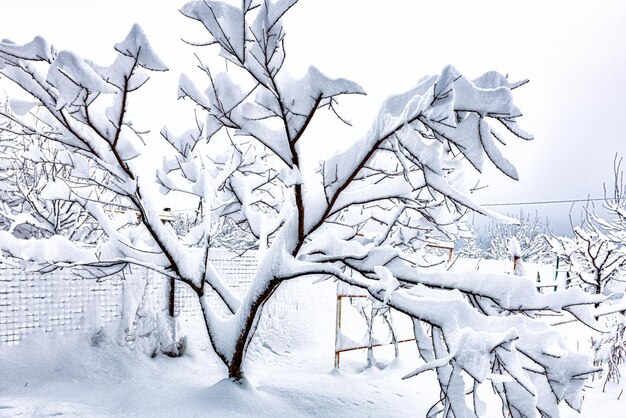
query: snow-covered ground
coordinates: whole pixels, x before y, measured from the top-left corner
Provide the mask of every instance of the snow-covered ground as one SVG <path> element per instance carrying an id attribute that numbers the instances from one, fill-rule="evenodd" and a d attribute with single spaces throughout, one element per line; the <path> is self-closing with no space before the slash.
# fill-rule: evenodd
<path id="1" fill-rule="evenodd" d="M 182 323 L 190 338 L 188 353 L 183 358 L 173 359 L 161 356 L 153 360 L 138 352 L 112 344 L 91 345 L 86 335 L 33 335 L 17 346 L 0 346 L 0 417 L 46 417 L 53 416 L 88 417 L 201 417 L 243 416 L 266 417 L 335 416 L 384 417 L 423 416 L 438 397 L 437 386 L 430 371 L 413 379 L 402 380 L 402 376 L 414 369 L 419 363 L 414 342 L 400 344 L 400 358 L 394 361 L 392 347 L 376 349 L 375 356 L 384 368 L 364 370 L 366 355 L 362 349 L 342 354 L 340 371 L 333 370 L 335 307 L 335 283 L 327 282 L 315 284 L 302 280 L 284 285 L 268 305 L 248 357 L 246 385 L 238 386 L 225 379 L 226 371 L 209 347 L 201 331 L 188 324 Z M 588 383 L 582 417 L 622 417 L 626 394 L 619 397 L 624 385 L 610 383 L 602 393 L 602 380 Z M 344 306 L 343 326 L 356 340 L 365 327 L 347 302 Z M 567 325 L 562 328 L 570 343 L 586 350 L 587 330 L 579 326 Z M 499 416 L 499 401 L 491 396 L 488 416 Z M 564 417 L 582 416 L 564 406 L 562 410 Z M 485 395 L 491 390 L 484 387 Z"/>
<path id="2" fill-rule="evenodd" d="M 583 406 L 580 414 L 576 411 L 564 405 L 561 408 L 562 417 L 568 418 L 581 417 L 592 417 L 623 418 L 626 414 L 626 394 L 620 394 L 626 387 L 626 382 L 622 380 L 618 383 L 608 382 L 604 388 L 606 376 L 600 377 L 597 375 L 590 379 L 586 382 Z M 585 326 L 578 323 L 570 323 L 556 327 L 562 334 L 567 344 L 573 349 L 585 352 L 589 352 L 590 348 L 590 336 L 593 334 Z M 625 371 L 622 366 L 622 373 Z"/>
<path id="3" fill-rule="evenodd" d="M 428 386 L 416 387 L 415 382 L 401 382 L 400 377 L 410 366 L 400 362 L 380 371 L 357 372 L 354 368 L 347 367 L 339 373 L 332 372 L 332 350 L 310 350 L 293 353 L 273 353 L 268 349 L 252 354 L 256 361 L 248 367 L 249 381 L 241 387 L 223 379 L 224 370 L 207 351 L 176 359 L 161 357 L 154 359 L 118 347 L 94 348 L 75 338 L 62 340 L 47 339 L 2 352 L 3 379 L 0 385 L 0 417 L 58 416 L 92 417 L 111 416 L 137 417 L 152 416 L 164 417 L 237 416 L 287 417 L 302 416 L 404 416 L 425 410 L 425 399 L 433 399 L 433 394 L 428 392 Z"/>
<path id="4" fill-rule="evenodd" d="M 86 335 L 33 335 L 16 347 L 0 347 L 0 417 L 31 416 L 135 416 L 182 417 L 205 416 L 252 416 L 275 417 L 314 416 L 404 416 L 417 413 L 423 414 L 437 394 L 432 386 L 401 380 L 402 375 L 413 368 L 416 350 L 413 344 L 402 344 L 402 359 L 393 361 L 393 350 L 385 349 L 375 352 L 380 361 L 387 366 L 382 370 L 373 369 L 363 372 L 366 357 L 362 351 L 343 354 L 341 371 L 333 371 L 334 337 L 334 283 L 296 283 L 285 286 L 267 309 L 257 337 L 248 357 L 246 385 L 238 386 L 224 379 L 226 370 L 209 348 L 206 339 L 191 327 L 187 326 L 191 333 L 189 354 L 175 360 L 162 356 L 152 359 L 136 351 L 105 343 L 98 347 L 91 346 Z M 294 293 L 302 294 L 305 288 L 309 297 L 305 300 L 294 300 Z"/>

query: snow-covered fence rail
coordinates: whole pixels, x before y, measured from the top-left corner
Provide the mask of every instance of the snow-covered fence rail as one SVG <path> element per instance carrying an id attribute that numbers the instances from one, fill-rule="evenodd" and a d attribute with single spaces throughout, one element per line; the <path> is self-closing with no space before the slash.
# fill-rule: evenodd
<path id="1" fill-rule="evenodd" d="M 100 280 L 86 279 L 69 270 L 59 270 L 45 274 L 33 272 L 25 272 L 18 268 L 0 265 L 0 344 L 14 345 L 19 343 L 24 336 L 40 332 L 53 332 L 64 333 L 85 330 L 93 325 L 94 318 L 101 323 L 108 323 L 122 318 L 125 301 L 133 292 L 128 291 L 129 283 L 146 289 L 144 293 L 156 298 L 157 305 L 167 309 L 165 288 L 168 280 L 150 270 L 134 267 L 120 274 Z M 212 250 L 210 254 L 211 261 L 235 293 L 243 295 L 249 286 L 257 267 L 257 254 L 253 250 L 242 254 L 219 250 Z M 200 314 L 197 299 L 186 286 L 176 283 L 176 293 L 175 314 L 185 320 L 193 320 L 194 316 Z M 216 298 L 210 302 L 215 305 L 220 304 Z"/>
<path id="2" fill-rule="evenodd" d="M 400 319 L 399 316 L 408 319 L 405 315 L 397 311 L 393 311 L 395 319 L 391 319 L 392 313 L 391 308 L 381 306 L 377 308 L 374 301 L 365 290 L 339 283 L 337 286 L 336 299 L 335 336 L 334 368 L 339 369 L 342 353 L 358 350 L 368 349 L 368 365 L 374 361 L 372 350 L 374 348 L 393 345 L 398 356 L 398 344 L 406 342 L 415 341 L 413 336 L 409 337 L 399 338 L 398 329 L 407 327 L 398 326 L 395 320 Z M 355 301 L 362 300 L 360 308 L 354 307 L 360 312 L 361 318 L 365 323 L 367 329 L 364 335 L 357 340 L 350 338 L 342 327 L 344 309 L 342 307 L 342 300 L 347 298 L 352 306 Z M 384 338 L 380 339 L 375 336 L 374 323 L 377 316 L 386 326 L 388 332 Z M 364 309 L 363 303 L 369 304 L 369 317 Z M 378 316 L 382 311 L 376 312 L 381 308 L 384 315 Z M 354 328 L 354 323 L 352 323 L 348 328 Z"/>

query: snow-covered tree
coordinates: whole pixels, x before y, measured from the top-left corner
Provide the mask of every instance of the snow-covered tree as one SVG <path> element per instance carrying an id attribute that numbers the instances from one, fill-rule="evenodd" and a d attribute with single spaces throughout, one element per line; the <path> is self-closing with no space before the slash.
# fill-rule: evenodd
<path id="1" fill-rule="evenodd" d="M 172 216 L 171 225 L 175 232 L 177 236 L 185 236 L 196 223 L 195 216 L 191 216 L 186 213 L 174 213 Z"/>
<path id="2" fill-rule="evenodd" d="M 610 306 L 623 295 L 623 282 L 626 271 L 626 188 L 623 181 L 623 172 L 621 168 L 622 158 L 614 158 L 614 173 L 612 193 L 608 193 L 605 186 L 605 198 L 602 206 L 604 212 L 601 216 L 593 205 L 585 206 L 582 224 L 574 228 L 574 237 L 550 237 L 549 242 L 554 252 L 564 261 L 568 268 L 570 276 L 570 285 L 580 287 L 589 292 L 608 296 L 602 303 L 601 309 L 613 313 L 607 316 L 605 320 L 609 325 L 609 330 L 591 339 L 595 365 L 604 366 L 606 373 L 604 387 L 608 381 L 618 382 L 621 376 L 619 368 L 626 357 L 624 342 L 624 313 Z"/>
<path id="3" fill-rule="evenodd" d="M 103 206 L 108 215 L 124 213 L 114 204 L 118 197 L 96 183 L 105 183 L 108 175 L 81 165 L 81 157 L 70 154 L 59 144 L 31 131 L 26 123 L 36 121 L 36 117 L 19 121 L 23 124 L 17 128 L 16 113 L 25 107 L 30 108 L 32 104 L 13 101 L 12 107 L 5 103 L 0 110 L 0 165 L 2 169 L 0 176 L 0 229 L 20 238 L 51 238 L 59 235 L 70 241 L 79 242 L 85 246 L 97 246 L 103 233 L 95 220 L 80 203 L 71 199 L 57 198 L 50 199 L 47 195 L 51 183 L 62 182 L 74 188 L 92 187 L 92 191 L 102 203 L 109 202 L 113 204 Z M 133 329 L 132 338 L 126 338 L 127 342 L 138 345 L 150 356 L 155 352 L 174 353 L 173 332 L 166 332 L 174 327 L 174 320 L 161 315 L 165 305 L 154 311 L 154 301 L 142 300 L 141 319 L 138 331 Z M 75 265 L 77 272 L 86 278 L 106 276 L 119 272 L 125 267 L 124 263 L 115 262 L 92 265 L 87 268 Z M 37 269 L 41 272 L 48 272 L 57 268 L 60 264 L 41 264 Z M 0 258 L 4 263 L 17 265 L 14 260 Z M 85 180 L 92 177 L 100 180 L 90 184 Z M 134 223 L 134 213 L 126 213 Z M 98 328 L 98 334 L 104 332 Z"/>
<path id="4" fill-rule="evenodd" d="M 232 218 L 223 218 L 221 223 L 217 226 L 216 231 L 212 238 L 212 244 L 218 248 L 224 248 L 232 251 L 239 252 L 258 249 L 258 240 L 246 227 L 236 223 Z"/>
<path id="5" fill-rule="evenodd" d="M 616 154 L 613 165 L 614 170 L 613 177 L 613 186 L 609 193 L 605 183 L 604 187 L 605 191 L 605 196 L 603 204 L 603 209 L 606 215 L 601 216 L 592 208 L 585 211 L 587 222 L 593 225 L 607 237 L 605 238 L 624 250 L 626 246 L 626 185 L 624 182 L 624 173 L 622 167 L 623 157 L 620 157 Z"/>
<path id="6" fill-rule="evenodd" d="M 80 184 L 81 171 L 73 169 L 73 165 L 79 163 L 78 157 L 69 155 L 57 144 L 48 140 L 43 134 L 33 132 L 24 121 L 16 122 L 17 115 L 5 102 L 0 105 L 0 231 L 4 231 L 20 238 L 48 238 L 59 236 L 88 245 L 94 245 L 100 238 L 101 232 L 97 224 L 78 203 L 63 199 L 48 199 L 46 190 L 47 186 L 59 181 L 68 182 L 76 186 Z M 13 101 L 12 106 L 18 109 L 25 104 Z"/>
<path id="7" fill-rule="evenodd" d="M 582 227 L 574 227 L 574 237 L 553 237 L 549 239 L 552 250 L 568 267 L 572 286 L 579 286 L 592 293 L 604 294 L 608 284 L 621 276 L 626 262 L 626 254 L 619 245 L 615 243 L 605 235 L 592 223 L 586 222 Z"/>
<path id="8" fill-rule="evenodd" d="M 612 291 L 606 287 L 612 282 L 622 279 L 626 270 L 626 189 L 623 182 L 623 173 L 621 169 L 621 160 L 616 157 L 614 163 L 614 181 L 612 197 L 605 192 L 605 198 L 603 206 L 607 215 L 600 216 L 592 204 L 585 208 L 582 224 L 574 228 L 574 237 L 552 237 L 548 240 L 552 249 L 567 265 L 572 279 L 572 285 L 580 286 L 593 293 L 602 294 Z"/>
<path id="9" fill-rule="evenodd" d="M 258 249 L 258 240 L 249 230 L 245 225 L 239 225 L 231 218 L 221 218 L 219 224 L 214 228 L 215 232 L 211 237 L 211 245 L 216 248 L 221 248 L 230 250 L 236 252 L 240 252 Z M 179 237 L 185 237 L 198 223 L 198 218 L 197 214 L 190 215 L 189 213 L 174 213 L 171 224 L 173 229 Z"/>
<path id="10" fill-rule="evenodd" d="M 107 238 L 94 249 L 86 249 L 61 235 L 48 239 L 27 242 L 7 232 L 0 236 L 1 251 L 37 262 L 86 267 L 117 263 L 143 265 L 187 285 L 198 297 L 211 344 L 235 381 L 243 379 L 243 360 L 265 304 L 283 282 L 307 275 L 329 276 L 367 290 L 374 299 L 413 317 L 420 356 L 427 362 L 408 376 L 434 369 L 441 389 L 441 402 L 432 407 L 447 416 L 479 416 L 483 411 L 476 387 L 490 382 L 502 399 L 503 413 L 515 417 L 556 416 L 562 399 L 577 408 L 584 379 L 594 369 L 587 357 L 568 351 L 549 327 L 532 319 L 540 310 L 567 311 L 594 326 L 586 307 L 599 298 L 576 289 L 542 296 L 523 278 L 432 271 L 422 267 L 415 251 L 431 236 L 453 237 L 458 230 L 458 222 L 469 209 L 505 222 L 509 219 L 480 207 L 469 198 L 468 175 L 490 163 L 510 177 L 517 178 L 516 168 L 501 154 L 499 125 L 524 140 L 533 138 L 516 124 L 521 112 L 513 103 L 513 90 L 526 82 L 512 82 L 495 71 L 470 80 L 450 65 L 439 74 L 422 78 L 410 91 L 387 98 L 367 135 L 309 172 L 301 143 L 314 140 L 307 132 L 319 111 L 330 110 L 335 114 L 339 96 L 364 93 L 361 87 L 350 80 L 329 78 L 313 66 L 301 79 L 292 78 L 285 69 L 284 30 L 281 19 L 297 0 L 243 1 L 240 8 L 217 1 L 205 0 L 188 3 L 181 10 L 184 15 L 202 24 L 211 37 L 205 46 L 216 49 L 229 65 L 226 73 L 201 63 L 204 87 L 187 75 L 181 75 L 179 97 L 194 102 L 207 118 L 180 137 L 163 128 L 161 137 L 170 145 L 163 166 L 152 173 L 140 164 L 145 143 L 159 139 L 131 123 L 129 102 L 149 79 L 148 73 L 168 70 L 137 24 L 124 41 L 115 45 L 117 56 L 113 64 L 103 67 L 67 51 L 56 51 L 40 37 L 25 45 L 0 42 L 0 72 L 32 96 L 48 137 L 71 155 L 80 156 L 90 166 L 110 174 L 106 185 L 130 211 L 139 212 L 139 224 L 123 223 L 104 215 L 104 203 L 91 191 L 96 183 L 79 189 L 64 181 L 50 183 L 47 198 L 78 202 L 99 224 Z M 256 236 L 262 254 L 257 272 L 247 294 L 240 299 L 227 286 L 208 260 L 208 253 L 220 219 L 230 219 Z M 186 193 L 202 204 L 201 221 L 182 239 L 160 221 L 157 208 L 162 192 Z M 225 318 L 211 308 L 206 295 L 213 290 L 230 312 Z M 374 238 L 365 244 L 357 238 L 365 230 Z"/>
<path id="11" fill-rule="evenodd" d="M 462 238 L 460 242 L 462 246 L 459 251 L 460 256 L 473 259 L 480 259 L 485 257 L 486 253 L 478 235 L 478 231 L 473 227 L 469 227 L 467 233 Z"/>
<path id="12" fill-rule="evenodd" d="M 506 260 L 510 259 L 509 245 L 511 238 L 515 238 L 519 243 L 521 250 L 521 257 L 524 261 L 532 263 L 549 262 L 553 261 L 553 254 L 551 254 L 546 238 L 550 231 L 547 222 L 541 220 L 537 215 L 532 219 L 528 213 L 520 211 L 518 215 L 513 216 L 519 224 L 503 223 L 491 221 L 487 228 L 485 242 L 485 249 L 488 258 L 500 260 Z"/>

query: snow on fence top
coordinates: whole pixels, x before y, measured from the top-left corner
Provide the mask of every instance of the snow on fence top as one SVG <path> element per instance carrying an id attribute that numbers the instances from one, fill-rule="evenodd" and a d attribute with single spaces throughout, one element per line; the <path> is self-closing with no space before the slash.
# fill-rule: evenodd
<path id="1" fill-rule="evenodd" d="M 167 281 L 158 274 L 146 269 L 134 267 L 125 272 L 102 280 L 85 279 L 69 270 L 59 270 L 45 274 L 33 272 L 25 272 L 20 269 L 0 264 L 0 344 L 16 345 L 27 335 L 42 332 L 57 332 L 62 334 L 76 331 L 87 330 L 94 325 L 94 316 L 101 324 L 122 319 L 126 289 L 130 284 L 145 286 L 147 292 L 162 302 L 158 305 L 166 309 L 165 289 Z M 255 251 L 249 251 L 242 255 L 224 250 L 211 250 L 210 258 L 216 268 L 235 292 L 242 295 L 249 287 L 257 267 L 257 255 Z M 184 284 L 176 284 L 176 314 L 188 319 L 198 313 L 197 301 L 191 294 Z"/>

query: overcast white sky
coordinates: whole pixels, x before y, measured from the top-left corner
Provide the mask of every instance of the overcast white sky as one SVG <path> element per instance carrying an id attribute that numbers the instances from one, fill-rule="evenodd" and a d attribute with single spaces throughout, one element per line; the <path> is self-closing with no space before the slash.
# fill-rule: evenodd
<path id="1" fill-rule="evenodd" d="M 380 103 L 388 95 L 409 89 L 422 75 L 436 73 L 449 62 L 471 78 L 491 69 L 507 73 L 514 79 L 529 78 L 531 83 L 517 90 L 517 103 L 525 115 L 521 122 L 537 138 L 531 142 L 511 139 L 503 152 L 518 166 L 520 182 L 509 181 L 492 171 L 488 171 L 490 187 L 476 198 L 481 203 L 553 200 L 602 196 L 602 183 L 611 181 L 613 156 L 616 152 L 626 157 L 626 10 L 621 0 L 572 1 L 558 0 L 507 1 L 503 0 L 441 1 L 388 0 L 379 2 L 359 0 L 301 0 L 284 21 L 290 71 L 301 72 L 312 63 L 330 76 L 349 78 L 361 83 L 369 96 L 345 100 L 344 114 L 355 122 L 355 132 L 341 131 L 346 145 L 366 130 Z M 140 23 L 163 59 L 171 68 L 171 75 L 159 80 L 159 95 L 175 101 L 175 83 L 181 71 L 190 72 L 191 50 L 179 41 L 179 37 L 198 38 L 197 26 L 176 11 L 185 1 L 113 0 L 23 0 L 17 1 L 1 0 L 0 5 L 0 37 L 23 43 L 40 34 L 59 49 L 71 49 L 104 65 L 113 59 L 113 43 L 122 40 L 134 22 Z M 525 207 L 551 217 L 551 223 L 556 232 L 566 232 L 569 204 Z M 175 113 L 161 109 L 151 109 L 140 116 L 146 120 L 155 119 L 154 133 Z M 501 212 L 517 212 L 519 207 L 501 207 Z"/>

